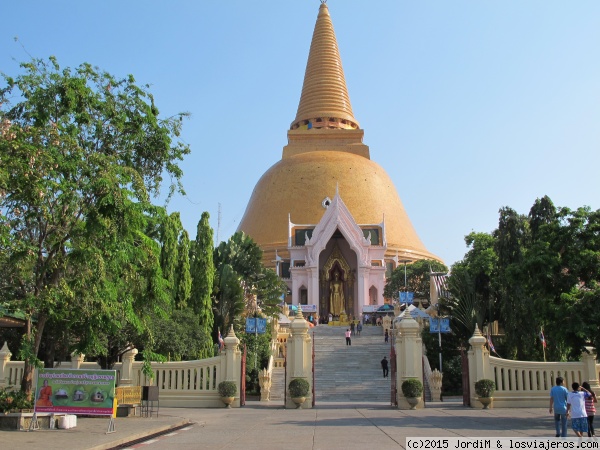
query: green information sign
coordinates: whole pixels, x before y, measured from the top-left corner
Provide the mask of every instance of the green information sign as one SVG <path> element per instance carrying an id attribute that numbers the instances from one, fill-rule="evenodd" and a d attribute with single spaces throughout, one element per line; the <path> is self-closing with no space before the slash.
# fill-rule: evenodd
<path id="1" fill-rule="evenodd" d="M 116 377 L 116 370 L 86 370 L 64 369 L 40 369 L 37 373 L 37 378 L 35 402 L 35 413 L 45 412 L 90 415 L 112 416 Z"/>

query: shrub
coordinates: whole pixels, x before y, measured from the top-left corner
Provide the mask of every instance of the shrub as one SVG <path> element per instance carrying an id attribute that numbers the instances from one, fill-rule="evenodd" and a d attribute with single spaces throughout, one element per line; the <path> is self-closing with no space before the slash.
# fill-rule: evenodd
<path id="1" fill-rule="evenodd" d="M 237 392 L 237 388 L 236 384 L 232 381 L 223 381 L 219 383 L 218 388 L 218 392 L 221 397 L 233 397 L 235 396 Z"/>
<path id="2" fill-rule="evenodd" d="M 291 380 L 288 386 L 289 392 L 292 398 L 302 397 L 306 397 L 310 389 L 310 385 L 306 379 L 302 378 L 296 378 Z"/>
<path id="3" fill-rule="evenodd" d="M 33 402 L 29 400 L 24 392 L 19 390 L 13 390 L 13 387 L 9 386 L 2 389 L 0 389 L 0 412 L 4 413 L 12 410 L 31 409 L 33 408 Z"/>
<path id="4" fill-rule="evenodd" d="M 475 388 L 476 394 L 480 397 L 492 397 L 496 387 L 494 381 L 489 379 L 481 379 L 475 383 Z"/>
<path id="5" fill-rule="evenodd" d="M 423 390 L 423 385 L 421 381 L 415 378 L 405 380 L 402 384 L 401 387 L 402 392 L 405 397 L 421 397 Z"/>

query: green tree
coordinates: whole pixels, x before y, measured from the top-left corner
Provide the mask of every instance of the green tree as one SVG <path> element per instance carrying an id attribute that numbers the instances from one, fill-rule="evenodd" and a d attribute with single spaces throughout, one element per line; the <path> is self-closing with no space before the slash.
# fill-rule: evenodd
<path id="1" fill-rule="evenodd" d="M 90 318 L 89 333 L 110 328 L 101 318 L 106 313 L 113 319 L 119 315 L 139 330 L 145 326 L 137 314 L 138 299 L 150 293 L 149 301 L 162 299 L 162 285 L 156 245 L 145 234 L 144 216 L 149 209 L 149 196 L 158 194 L 165 172 L 174 180 L 170 187 L 171 192 L 181 188 L 180 180 L 182 173 L 177 164 L 190 149 L 178 140 L 183 114 L 162 119 L 147 87 L 138 87 L 132 75 L 121 80 L 86 63 L 75 69 L 61 69 L 54 57 L 47 61 L 35 60 L 21 65 L 23 72 L 16 77 L 2 76 L 5 84 L 0 90 L 0 211 L 1 249 L 3 254 L 0 286 L 3 297 L 13 302 L 29 317 L 24 352 L 28 354 L 22 381 L 22 390 L 31 393 L 33 367 L 46 324 L 52 319 Z M 117 288 L 127 288 L 122 296 Z M 87 293 L 83 300 L 75 294 Z M 135 256 L 142 258 L 134 263 Z"/>
<path id="2" fill-rule="evenodd" d="M 245 308 L 244 291 L 241 284 L 240 276 L 236 273 L 231 265 L 226 263 L 222 263 L 218 265 L 214 282 L 214 309 L 215 313 L 214 320 L 214 325 L 216 330 L 221 330 L 224 336 L 233 323 L 240 318 Z"/>
<path id="3" fill-rule="evenodd" d="M 152 326 L 152 331 L 154 342 L 153 350 L 168 357 L 168 359 L 177 361 L 201 359 L 205 358 L 204 354 L 206 347 L 212 347 L 212 340 L 210 334 L 207 334 L 205 329 L 198 324 L 198 317 L 191 308 L 176 309 L 168 318 L 159 316 L 154 318 Z"/>
<path id="4" fill-rule="evenodd" d="M 217 269 L 218 278 L 215 283 L 215 299 L 217 315 L 224 313 L 219 319 L 219 326 L 229 328 L 244 310 L 252 314 L 256 306 L 260 307 L 263 314 L 272 317 L 278 314 L 279 310 L 277 306 L 280 302 L 281 295 L 287 291 L 287 286 L 272 270 L 265 268 L 262 262 L 262 250 L 250 237 L 241 232 L 237 232 L 226 242 L 221 242 L 215 250 L 215 265 Z M 237 287 L 233 286 L 236 282 L 241 288 L 241 298 Z"/>
<path id="5" fill-rule="evenodd" d="M 178 248 L 178 260 L 177 269 L 175 305 L 178 309 L 183 309 L 187 307 L 191 295 L 192 283 L 190 268 L 190 244 L 189 235 L 186 230 L 183 230 L 179 239 Z"/>
<path id="6" fill-rule="evenodd" d="M 447 273 L 449 268 L 439 261 L 423 259 L 425 260 L 418 260 L 406 266 L 406 276 L 407 292 L 415 292 L 415 299 L 421 299 L 429 301 L 430 295 L 430 273 L 440 272 Z M 399 291 L 405 291 L 405 269 L 404 265 L 399 265 L 392 273 L 391 277 L 387 281 L 384 290 L 384 297 L 397 299 Z"/>
<path id="7" fill-rule="evenodd" d="M 541 328 L 545 329 L 548 343 L 545 356 L 554 360 L 577 359 L 586 345 L 600 343 L 597 330 L 600 325 L 600 318 L 593 305 L 599 296 L 600 272 L 600 212 L 584 207 L 574 210 L 564 207 L 556 208 L 547 196 L 535 201 L 526 217 L 507 207 L 500 209 L 499 227 L 491 233 L 471 233 L 465 240 L 471 248 L 463 260 L 452 266 L 451 286 L 455 289 L 453 302 L 462 301 L 466 309 L 477 315 L 488 304 L 483 323 L 497 319 L 505 334 L 494 342 L 504 356 L 522 359 L 541 359 L 544 354 L 539 337 Z"/>
<path id="8" fill-rule="evenodd" d="M 178 249 L 178 242 L 179 236 L 183 228 L 181 222 L 179 213 L 175 212 L 165 217 L 161 225 L 161 241 L 162 245 L 160 257 L 160 263 L 164 278 L 167 280 L 171 296 L 175 302 L 178 288 L 177 283 L 177 267 L 179 262 Z M 184 257 L 189 258 L 187 254 Z"/>
<path id="9" fill-rule="evenodd" d="M 200 325 L 209 336 L 213 332 L 214 318 L 212 299 L 213 288 L 215 276 L 215 271 L 213 257 L 214 246 L 213 245 L 213 231 L 209 223 L 209 212 L 203 212 L 197 227 L 197 236 L 192 246 L 191 255 L 191 268 L 192 286 L 190 300 L 190 305 L 198 316 Z M 208 357 L 213 356 L 213 345 L 206 346 L 203 353 L 203 357 Z"/>

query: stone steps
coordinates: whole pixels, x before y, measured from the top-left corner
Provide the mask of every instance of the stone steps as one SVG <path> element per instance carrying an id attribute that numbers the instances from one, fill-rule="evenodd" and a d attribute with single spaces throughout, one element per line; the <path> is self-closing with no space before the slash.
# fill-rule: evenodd
<path id="1" fill-rule="evenodd" d="M 383 331 L 381 327 L 373 326 L 364 326 L 360 336 L 352 336 L 351 346 L 346 346 L 345 339 L 346 327 L 333 327 L 321 325 L 308 330 L 314 342 L 315 356 L 315 389 L 317 402 L 375 402 L 390 403 L 390 378 L 383 378 L 380 362 L 384 355 L 389 358 L 390 345 L 384 342 Z M 284 369 L 273 369 L 270 401 L 283 401 L 284 395 Z"/>
<path id="2" fill-rule="evenodd" d="M 364 326 L 360 336 L 352 336 L 351 346 L 346 346 L 345 339 L 346 327 L 336 327 L 322 326 L 314 329 L 315 357 L 315 380 L 316 402 L 390 402 L 390 378 L 383 378 L 380 362 L 384 355 L 389 357 L 389 344 L 385 344 L 381 327 Z"/>

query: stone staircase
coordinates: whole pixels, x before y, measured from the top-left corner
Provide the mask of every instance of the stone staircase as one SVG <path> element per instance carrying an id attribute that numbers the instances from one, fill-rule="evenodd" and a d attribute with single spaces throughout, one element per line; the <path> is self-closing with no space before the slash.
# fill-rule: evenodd
<path id="1" fill-rule="evenodd" d="M 390 345 L 385 343 L 381 328 L 373 326 L 365 326 L 360 336 L 352 336 L 352 346 L 345 346 L 345 333 L 346 327 L 333 327 L 322 325 L 309 330 L 310 336 L 314 337 L 315 349 L 315 385 L 317 402 L 375 402 L 390 403 L 390 378 L 383 378 L 380 362 L 384 355 L 389 358 Z M 284 396 L 284 388 L 285 368 L 274 368 L 272 374 L 272 381 L 270 397 L 271 402 L 283 402 Z"/>
<path id="2" fill-rule="evenodd" d="M 285 368 L 273 368 L 271 377 L 271 381 L 270 402 L 279 402 L 283 403 L 284 399 L 284 388 Z"/>
<path id="3" fill-rule="evenodd" d="M 390 344 L 385 344 L 381 327 L 365 326 L 360 336 L 352 336 L 352 346 L 346 346 L 345 339 L 346 327 L 317 326 L 309 331 L 314 334 L 315 352 L 315 386 L 317 402 L 390 402 L 390 378 L 383 378 L 380 362 L 383 356 L 387 356 L 389 361 Z"/>

